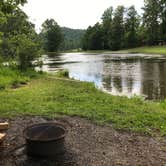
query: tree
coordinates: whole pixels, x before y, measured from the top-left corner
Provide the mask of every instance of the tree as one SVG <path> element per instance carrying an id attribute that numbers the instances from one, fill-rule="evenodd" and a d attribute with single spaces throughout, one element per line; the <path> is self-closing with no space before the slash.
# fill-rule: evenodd
<path id="1" fill-rule="evenodd" d="M 29 68 L 32 68 L 33 67 L 32 62 L 37 55 L 38 55 L 38 50 L 40 49 L 39 44 L 38 42 L 34 42 L 31 38 L 29 38 L 24 34 L 20 34 L 22 35 L 17 35 L 14 40 L 16 40 L 12 42 L 16 42 L 17 48 L 16 46 L 17 51 L 15 52 L 17 52 L 17 56 L 18 64 L 20 70 L 25 70 Z"/>
<path id="2" fill-rule="evenodd" d="M 113 7 L 109 7 L 109 8 L 105 10 L 102 16 L 103 32 L 104 49 L 110 49 L 111 45 L 110 47 L 111 39 L 111 28 L 113 16 Z"/>
<path id="3" fill-rule="evenodd" d="M 98 23 L 96 23 L 92 28 L 91 26 L 89 27 L 88 28 L 84 36 L 83 41 L 83 49 L 88 50 L 88 49 L 91 50 L 101 50 L 105 47 L 102 46 L 104 45 L 103 42 L 103 35 L 102 26 Z"/>
<path id="4" fill-rule="evenodd" d="M 166 43 L 166 1 L 164 0 L 160 0 L 158 1 L 159 5 L 159 9 L 160 13 L 159 12 L 160 22 L 160 32 L 161 40 L 164 40 Z"/>
<path id="5" fill-rule="evenodd" d="M 0 44 L 0 55 L 6 58 L 13 58 L 18 60 L 19 68 L 23 70 L 27 69 L 28 67 L 32 67 L 32 60 L 36 57 L 37 53 L 40 48 L 39 44 L 38 37 L 35 31 L 34 26 L 31 22 L 28 21 L 28 16 L 21 10 L 19 6 L 24 4 L 25 2 L 26 4 L 26 0 L 2 0 L 0 3 L 0 20 L 2 21 L 0 25 L 0 34 L 2 38 Z"/>
<path id="6" fill-rule="evenodd" d="M 118 50 L 124 47 L 124 10 L 125 10 L 124 6 L 118 6 L 115 11 L 114 14 L 114 16 L 112 24 L 111 32 L 112 36 L 111 43 L 111 49 L 114 50 Z"/>
<path id="7" fill-rule="evenodd" d="M 92 28 L 93 27 L 89 26 L 86 31 L 82 39 L 82 46 L 83 50 L 90 50 L 91 46 L 91 40 Z"/>
<path id="8" fill-rule="evenodd" d="M 63 37 L 61 29 L 57 23 L 56 24 L 55 20 L 51 19 L 47 19 L 42 25 L 43 29 L 42 27 L 42 33 L 41 31 L 43 38 L 44 48 L 45 50 L 50 52 L 54 52 L 58 51 L 59 48 L 62 41 L 63 41 Z"/>
<path id="9" fill-rule="evenodd" d="M 13 38 L 15 39 L 17 35 L 24 34 L 26 34 L 28 38 L 31 38 L 32 40 L 36 37 L 37 37 L 36 33 L 34 28 L 35 28 L 33 24 L 28 21 L 27 22 L 28 18 L 27 16 L 21 9 L 17 9 L 17 10 L 13 12 L 14 13 L 7 17 L 7 21 L 0 27 L 2 28 L 0 28 L 3 33 L 2 51 L 1 54 L 6 57 L 16 57 L 16 50 L 15 43 L 14 46 L 12 46 L 13 42 Z"/>
<path id="10" fill-rule="evenodd" d="M 103 33 L 101 25 L 98 23 L 96 23 L 92 29 L 91 40 L 91 49 L 94 50 L 102 50 L 103 48 Z"/>
<path id="11" fill-rule="evenodd" d="M 125 47 L 130 48 L 137 46 L 138 45 L 137 41 L 138 43 L 138 30 L 140 23 L 140 21 L 137 11 L 136 11 L 134 6 L 130 6 L 132 7 L 129 7 L 127 11 L 127 15 L 125 19 Z"/>
<path id="12" fill-rule="evenodd" d="M 155 45 L 157 41 L 159 38 L 159 11 L 160 9 L 159 4 L 158 2 L 160 1 L 154 0 L 145 0 L 144 3 L 145 3 L 144 6 L 143 10 L 144 10 L 143 18 L 143 22 L 145 29 L 146 27 L 146 32 L 147 36 L 146 34 L 147 38 L 146 36 L 147 43 L 151 45 Z"/>
<path id="13" fill-rule="evenodd" d="M 97 23 L 94 27 L 89 26 L 83 38 L 83 49 L 87 50 L 88 49 L 104 49 L 117 50 L 125 48 L 130 48 L 147 44 L 151 45 L 155 45 L 161 42 L 164 43 L 166 42 L 166 0 L 144 0 L 145 5 L 143 9 L 144 11 L 142 19 L 136 11 L 134 6 L 129 7 L 127 10 L 122 6 L 118 6 L 114 12 L 112 7 L 105 10 L 102 16 L 102 24 Z"/>

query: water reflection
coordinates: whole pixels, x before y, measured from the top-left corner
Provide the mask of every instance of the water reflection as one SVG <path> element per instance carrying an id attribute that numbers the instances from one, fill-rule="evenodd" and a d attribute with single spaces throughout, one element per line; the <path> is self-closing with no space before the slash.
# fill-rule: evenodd
<path id="1" fill-rule="evenodd" d="M 166 62 L 158 61 L 151 61 L 147 62 L 144 62 L 141 67 L 142 67 L 143 77 L 141 84 L 142 84 L 142 93 L 145 93 L 148 97 L 150 99 L 162 99 L 166 98 L 166 76 Z"/>
<path id="2" fill-rule="evenodd" d="M 63 54 L 59 56 L 52 57 L 44 56 L 44 64 L 42 70 L 46 71 L 53 72 L 59 68 L 63 68 L 69 70 L 69 74 L 71 78 L 74 78 L 79 80 L 84 81 L 94 82 L 97 87 L 102 89 L 115 95 L 128 95 L 126 96 L 141 95 L 146 96 L 147 99 L 162 99 L 166 98 L 166 57 L 159 55 L 153 56 L 141 54 L 95 54 L 73 53 L 69 53 L 67 54 Z"/>

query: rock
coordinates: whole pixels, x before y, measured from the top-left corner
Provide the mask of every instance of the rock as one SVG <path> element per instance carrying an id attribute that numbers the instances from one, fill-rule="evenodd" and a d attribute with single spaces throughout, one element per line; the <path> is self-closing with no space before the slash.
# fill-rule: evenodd
<path id="1" fill-rule="evenodd" d="M 4 133 L 0 133 L 0 142 L 1 144 L 4 140 L 6 136 L 6 134 Z"/>
<path id="2" fill-rule="evenodd" d="M 0 123 L 0 130 L 5 130 L 9 129 L 9 123 L 7 122 L 3 122 L 5 123 Z"/>

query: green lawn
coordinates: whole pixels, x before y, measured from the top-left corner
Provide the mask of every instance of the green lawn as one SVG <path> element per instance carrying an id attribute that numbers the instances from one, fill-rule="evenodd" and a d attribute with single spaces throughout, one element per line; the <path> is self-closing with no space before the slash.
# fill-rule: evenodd
<path id="1" fill-rule="evenodd" d="M 116 51 L 104 50 L 92 50 L 86 51 L 84 52 L 93 53 L 121 53 L 119 54 L 124 53 L 137 53 L 152 54 L 157 54 L 166 55 L 166 46 L 152 46 L 154 47 L 150 46 L 145 46 L 147 47 L 140 47 L 129 49 Z"/>
<path id="2" fill-rule="evenodd" d="M 93 84 L 89 83 L 74 81 L 66 79 L 58 79 L 54 77 L 44 76 L 41 78 L 31 80 L 27 86 L 17 89 L 8 89 L 0 91 L 0 113 L 1 117 L 12 117 L 17 116 L 36 115 L 56 117 L 56 116 L 65 114 L 66 115 L 75 115 L 87 118 L 91 120 L 102 124 L 105 123 L 112 124 L 116 129 L 120 129 L 134 131 L 145 132 L 143 133 L 166 135 L 166 101 L 159 103 L 143 101 L 143 99 L 137 97 L 130 99 L 126 97 L 118 97 L 107 94 L 96 89 Z"/>
<path id="3" fill-rule="evenodd" d="M 166 46 L 154 46 L 152 47 L 140 47 L 126 50 L 122 50 L 122 52 L 131 53 L 140 53 L 155 54 L 159 54 L 166 55 Z"/>

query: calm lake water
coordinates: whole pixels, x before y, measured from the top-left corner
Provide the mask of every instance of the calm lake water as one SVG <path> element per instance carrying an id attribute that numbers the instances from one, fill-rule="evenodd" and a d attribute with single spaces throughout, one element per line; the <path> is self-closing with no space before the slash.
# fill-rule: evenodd
<path id="1" fill-rule="evenodd" d="M 66 53 L 59 56 L 50 57 L 48 56 L 43 56 L 44 65 L 41 70 L 49 72 L 54 72 L 58 69 L 68 69 L 70 77 L 78 80 L 85 81 L 94 82 L 97 87 L 114 95 L 124 95 L 128 96 L 139 95 L 145 96 L 147 99 L 151 99 L 155 100 L 164 99 L 166 98 L 166 56 L 156 55 L 132 54 L 112 54 L 106 53 L 102 54 L 82 53 Z"/>

